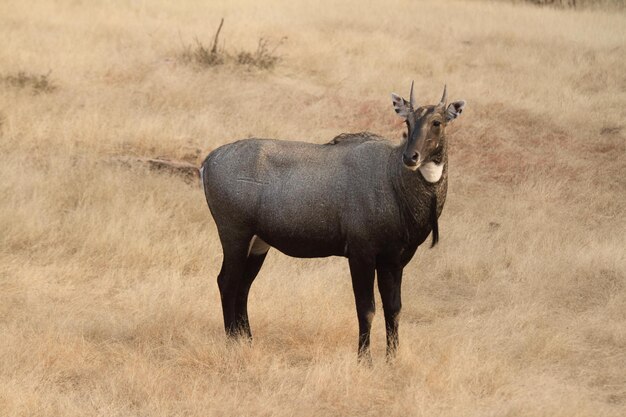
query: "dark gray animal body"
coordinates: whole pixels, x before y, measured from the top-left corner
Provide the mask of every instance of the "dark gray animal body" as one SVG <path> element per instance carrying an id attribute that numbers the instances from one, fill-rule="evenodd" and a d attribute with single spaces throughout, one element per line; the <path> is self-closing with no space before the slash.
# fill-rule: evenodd
<path id="1" fill-rule="evenodd" d="M 412 166 L 406 165 L 407 151 L 412 145 L 411 122 L 407 119 L 409 136 L 399 146 L 371 133 L 344 134 L 323 145 L 300 142 L 263 139 L 247 139 L 225 145 L 211 152 L 202 165 L 202 179 L 207 201 L 216 223 L 224 254 L 224 261 L 218 278 L 227 335 L 251 335 L 247 312 L 247 300 L 250 287 L 271 246 L 290 256 L 307 258 L 333 256 L 347 256 L 350 266 L 359 322 L 359 355 L 369 357 L 369 335 L 374 309 L 374 278 L 376 270 L 385 314 L 388 353 L 392 354 L 397 346 L 397 319 L 401 307 L 400 286 L 403 269 L 432 231 L 437 232 L 437 221 L 445 202 L 447 187 L 447 143 L 443 134 L 438 137 L 438 145 L 427 157 L 432 167 L 441 167 L 434 183 L 428 171 L 418 171 L 425 159 Z M 433 246 L 438 237 L 433 232 Z"/>

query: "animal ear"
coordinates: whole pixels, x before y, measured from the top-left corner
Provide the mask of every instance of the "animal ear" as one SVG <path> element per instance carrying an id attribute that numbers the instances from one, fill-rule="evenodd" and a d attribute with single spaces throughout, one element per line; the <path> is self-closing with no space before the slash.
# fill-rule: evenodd
<path id="1" fill-rule="evenodd" d="M 409 102 L 400 96 L 394 93 L 391 94 L 393 106 L 396 113 L 401 117 L 405 119 L 407 118 L 409 113 L 411 109 Z"/>
<path id="2" fill-rule="evenodd" d="M 455 119 L 459 116 L 460 116 L 463 111 L 465 105 L 465 101 L 464 100 L 460 100 L 452 103 L 448 105 L 446 112 L 446 121 L 448 122 Z"/>

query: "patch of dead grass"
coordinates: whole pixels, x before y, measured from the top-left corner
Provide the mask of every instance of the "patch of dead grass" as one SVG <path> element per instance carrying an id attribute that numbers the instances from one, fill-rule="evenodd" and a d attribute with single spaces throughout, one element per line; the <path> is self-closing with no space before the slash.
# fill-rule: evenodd
<path id="1" fill-rule="evenodd" d="M 183 51 L 180 55 L 182 61 L 186 63 L 191 63 L 203 68 L 219 66 L 227 64 L 243 66 L 249 69 L 271 70 L 280 62 L 282 58 L 277 52 L 287 38 L 283 37 L 279 41 L 275 42 L 263 37 L 259 38 L 257 46 L 254 51 L 247 51 L 243 50 L 234 53 L 228 52 L 224 46 L 219 47 L 219 36 L 225 19 L 222 19 L 213 40 L 211 47 L 206 46 L 196 37 L 194 41 L 194 45 L 184 45 Z"/>
<path id="2" fill-rule="evenodd" d="M 612 53 L 626 35 L 624 15 L 589 10 L 577 11 L 483 2 L 421 2 L 319 3 L 284 1 L 271 8 L 240 0 L 225 4 L 156 2 L 94 5 L 60 2 L 0 3 L 0 34 L 9 42 L 0 52 L 0 74 L 13 74 L 13 68 L 52 68 L 63 89 L 36 97 L 10 85 L 0 97 L 0 335 L 0 411 L 14 416 L 155 415 L 270 415 L 613 416 L 624 415 L 626 299 L 624 139 L 624 62 Z M 388 93 L 405 91 L 414 77 L 418 101 L 435 103 L 445 82 L 452 99 L 467 99 L 467 112 L 450 127 L 450 189 L 440 225 L 441 242 L 433 251 L 421 247 L 404 273 L 400 355 L 394 364 L 384 363 L 384 328 L 379 300 L 372 334 L 374 367 L 358 367 L 355 359 L 357 326 L 348 269 L 344 259 L 297 260 L 272 251 L 251 292 L 250 314 L 255 340 L 253 345 L 225 343 L 216 279 L 222 258 L 218 237 L 198 183 L 152 171 L 145 164 L 111 164 L 112 157 L 166 157 L 195 164 L 220 144 L 250 136 L 286 138 L 324 143 L 341 132 L 368 130 L 399 141 L 404 127 L 392 110 Z M 289 57 L 263 78 L 247 71 L 201 71 L 166 60 L 179 50 L 178 30 L 200 33 L 220 14 L 238 24 L 228 27 L 228 42 L 254 52 L 259 40 L 289 36 Z"/>
<path id="3" fill-rule="evenodd" d="M 35 74 L 24 71 L 20 71 L 16 73 L 0 76 L 0 82 L 9 87 L 17 89 L 28 89 L 34 94 L 49 93 L 55 91 L 57 87 L 50 78 L 51 71 L 46 74 Z"/>

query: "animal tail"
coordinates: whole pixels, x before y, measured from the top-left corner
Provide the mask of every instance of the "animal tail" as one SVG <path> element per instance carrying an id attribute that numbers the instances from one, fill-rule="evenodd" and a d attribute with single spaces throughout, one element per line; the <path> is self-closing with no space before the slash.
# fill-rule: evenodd
<path id="1" fill-rule="evenodd" d="M 432 231 L 432 240 L 431 249 L 438 243 L 439 239 L 438 221 L 437 210 L 437 198 L 435 194 L 432 199 L 430 213 L 430 219 Z"/>
<path id="2" fill-rule="evenodd" d="M 207 187 L 205 181 L 205 177 L 206 171 L 205 173 L 207 166 L 209 157 L 207 156 L 201 165 L 199 169 L 199 174 L 201 182 L 201 185 L 203 189 L 205 194 L 205 199 L 206 197 L 208 202 Z"/>
<path id="3" fill-rule="evenodd" d="M 201 180 L 201 184 L 204 185 L 204 170 L 205 168 L 203 163 L 199 169 L 199 175 Z"/>

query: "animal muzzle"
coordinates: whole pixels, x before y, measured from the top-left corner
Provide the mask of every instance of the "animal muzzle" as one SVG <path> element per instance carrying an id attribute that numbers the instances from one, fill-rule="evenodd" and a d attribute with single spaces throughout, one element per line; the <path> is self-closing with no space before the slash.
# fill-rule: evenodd
<path id="1" fill-rule="evenodd" d="M 411 154 L 403 153 L 403 161 L 406 166 L 411 169 L 414 170 L 418 168 L 422 162 L 420 153 L 415 151 Z"/>

